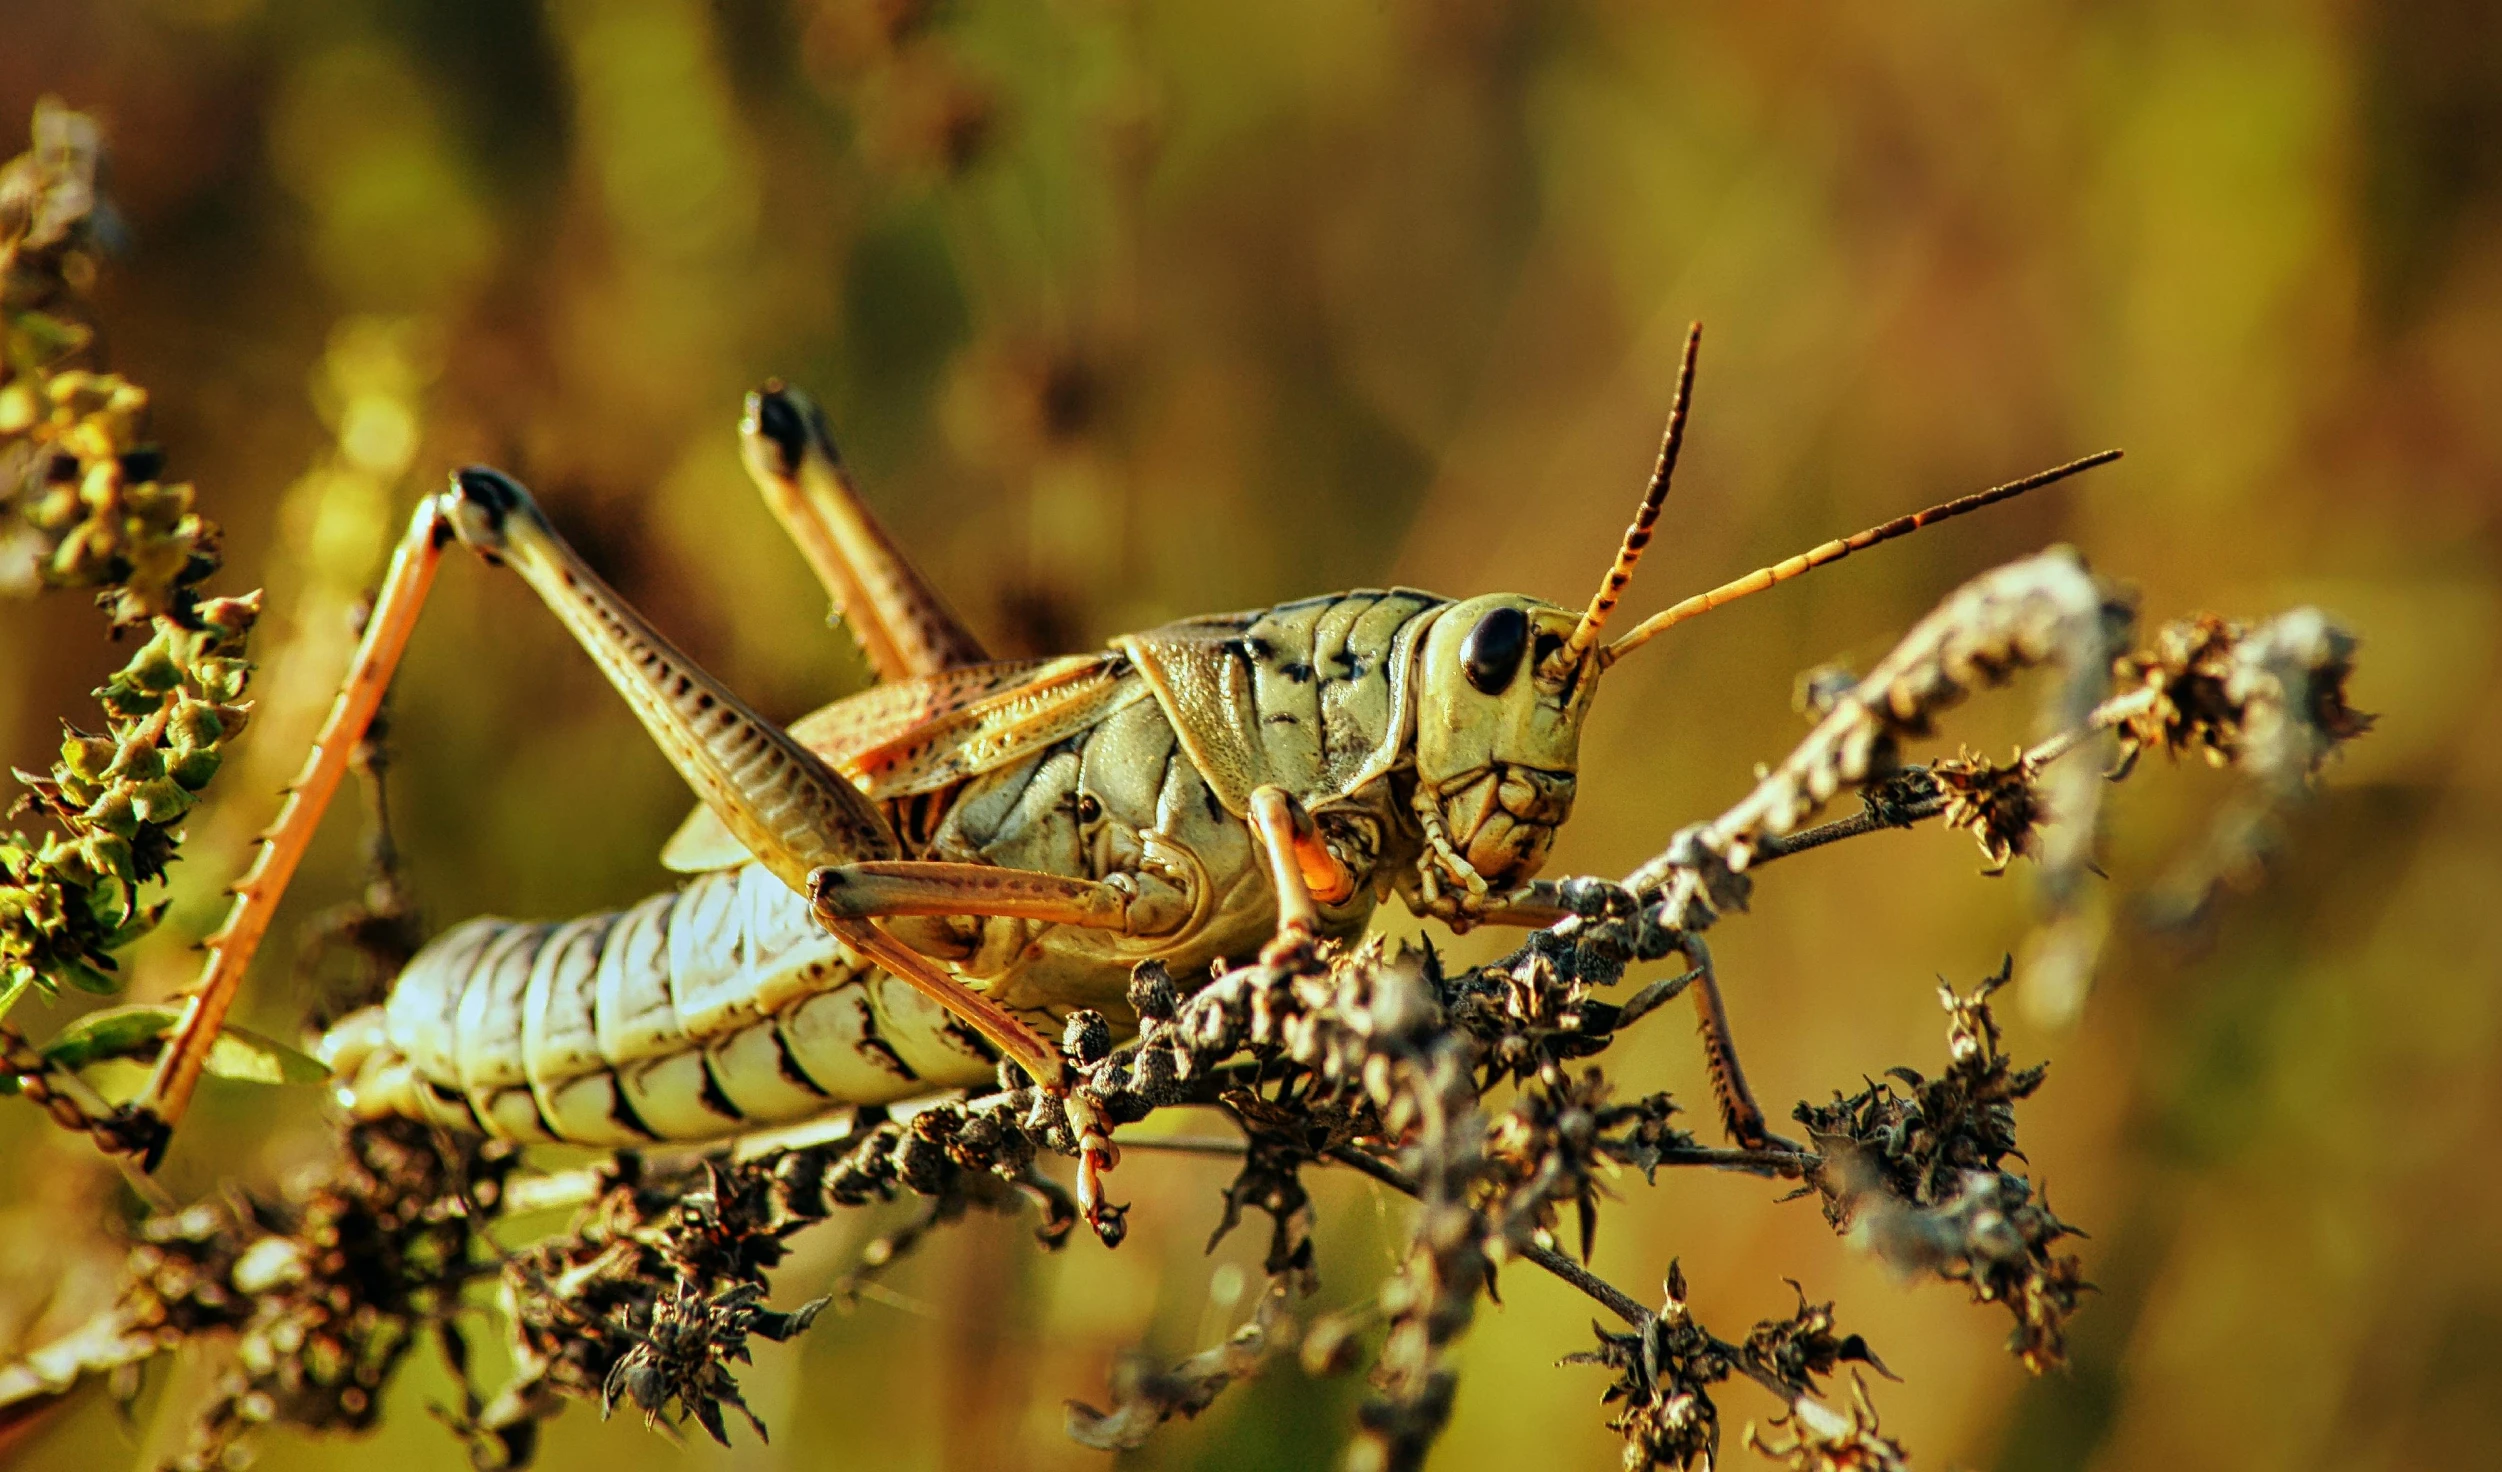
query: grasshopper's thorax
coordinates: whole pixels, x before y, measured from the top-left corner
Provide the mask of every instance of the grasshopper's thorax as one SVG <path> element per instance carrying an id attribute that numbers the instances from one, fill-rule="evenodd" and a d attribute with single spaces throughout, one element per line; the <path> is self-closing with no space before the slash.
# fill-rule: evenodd
<path id="1" fill-rule="evenodd" d="M 1594 663 L 1558 657 L 1577 622 L 1574 613 L 1525 597 L 1497 594 L 1470 599 L 1443 610 L 1423 639 L 1414 680 L 1414 804 L 1425 837 L 1418 907 L 1457 919 L 1488 895 L 1501 895 L 1532 879 L 1544 864 L 1557 829 L 1569 815 L 1575 791 L 1580 731 L 1597 671 Z"/>

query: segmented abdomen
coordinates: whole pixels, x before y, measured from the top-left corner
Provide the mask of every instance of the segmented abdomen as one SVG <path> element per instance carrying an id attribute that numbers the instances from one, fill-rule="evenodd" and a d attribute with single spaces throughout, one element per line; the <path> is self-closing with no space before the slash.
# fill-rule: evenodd
<path id="1" fill-rule="evenodd" d="M 324 1041 L 351 1110 L 363 1115 L 406 1114 L 516 1140 L 558 1140 L 606 1146 L 712 1138 L 810 1117 L 841 1105 L 883 1102 L 990 1077 L 994 1067 L 978 1043 L 933 1002 L 859 958 L 815 925 L 803 900 L 758 865 L 710 873 L 623 911 L 552 924 L 473 919 L 436 938 L 402 972 L 386 1005 L 348 1017 Z"/>

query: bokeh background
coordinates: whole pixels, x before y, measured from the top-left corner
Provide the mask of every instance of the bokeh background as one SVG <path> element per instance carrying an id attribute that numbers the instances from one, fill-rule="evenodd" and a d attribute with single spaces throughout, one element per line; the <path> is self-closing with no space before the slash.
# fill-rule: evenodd
<path id="1" fill-rule="evenodd" d="M 1686 321 L 1708 324 L 1693 434 L 1638 610 L 1882 517 L 2115 443 L 2124 463 L 1683 628 L 1613 675 L 1585 744 L 1583 805 L 1553 868 L 1619 874 L 1789 746 L 1794 674 L 1836 656 L 1865 660 L 1966 575 L 2060 539 L 2140 589 L 2147 618 L 2322 603 L 2366 640 L 2356 700 L 2383 717 L 2290 826 L 2286 854 L 2186 931 L 2135 924 L 2207 829 L 2226 779 L 2151 769 L 2113 794 L 2107 868 L 2118 933 L 2080 1014 L 2042 997 L 2008 1009 L 2013 1051 L 2054 1061 L 2025 1138 L 2097 1281 L 2064 1373 L 2033 1381 L 2001 1351 L 2005 1319 L 1945 1286 L 1900 1284 L 1762 1181 L 1679 1173 L 1609 1209 L 1598 1267 L 1645 1293 L 1681 1257 L 1705 1321 L 1733 1329 L 1786 1308 L 1796 1276 L 1905 1379 L 1877 1389 L 1886 1425 L 1932 1468 L 2387 1468 L 2486 1465 L 2502 1385 L 2502 688 L 2502 30 L 2475 0 L 1707 6 L 1483 0 L 399 0 L 0 0 L 0 127 L 52 92 L 108 121 L 129 245 L 97 299 L 112 363 L 156 391 L 160 437 L 227 531 L 225 588 L 268 586 L 258 722 L 192 832 L 167 935 L 135 960 L 143 989 L 177 984 L 345 659 L 348 616 L 414 497 L 469 459 L 519 473 L 599 568 L 762 709 L 788 717 L 859 686 L 863 666 L 736 467 L 740 393 L 776 373 L 819 395 L 876 508 L 998 650 L 1068 650 L 1172 617 L 1380 581 L 1585 598 L 1648 467 Z M 1247 1310 L 1257 1231 L 1204 1256 L 1222 1164 L 1138 1155 L 1118 1179 L 1138 1204 L 1129 1245 L 1038 1254 L 1020 1222 L 970 1222 L 745 1378 L 775 1440 L 684 1447 L 578 1408 L 553 1427 L 545 1467 L 1089 1468 L 1105 1460 L 1060 1437 L 1063 1398 L 1096 1399 L 1118 1351 L 1210 1343 Z M 651 856 L 689 800 L 617 701 L 515 582 L 454 561 L 397 686 L 394 802 L 410 873 L 431 919 L 613 908 L 666 882 Z M 1967 841 L 1927 831 L 1846 845 L 1767 874 L 1756 911 L 1713 934 L 1754 1081 L 1777 1104 L 1942 1056 L 1936 976 L 1969 984 L 2025 934 L 2027 878 L 1984 879 Z M 1515 1270 L 1468 1340 L 1445 1468 L 1614 1466 L 1595 1370 L 1551 1365 L 1587 1341 L 1588 1303 Z M 0 1118 L 0 1334 L 33 1336 L 101 1293 L 111 1259 L 61 1226 L 106 1188 L 20 1108 Z M 1121 1465 L 1302 1469 L 1330 1464 L 1362 1390 L 1280 1366 Z M 77 597 L 0 605 L 0 743 L 33 767 L 115 657 Z M 168 1169 L 179 1191 L 274 1174 L 321 1149 L 313 1102 L 214 1087 Z M 439 1467 L 458 1451 L 425 1411 L 449 1386 L 419 1362 L 369 1445 L 271 1440 L 263 1466 Z M 286 937 L 358 888 L 358 821 L 341 805 L 256 973 L 250 1020 L 293 1027 Z M 1403 1213 L 1366 1182 L 1323 1189 L 1324 1301 L 1363 1297 L 1396 1253 Z M 166 1450 L 149 1397 L 130 1426 L 95 1397 L 13 1453 L 27 1467 L 117 1466 Z M 1685 1026 L 1665 1023 L 1616 1051 L 1625 1086 L 1708 1097 Z M 804 1297 L 885 1220 L 821 1227 L 780 1285 Z M 2024 732 L 2030 702 L 2005 696 L 1951 731 L 1997 750 Z M 1741 1386 L 1722 1397 L 1731 1430 L 1775 1407 Z"/>

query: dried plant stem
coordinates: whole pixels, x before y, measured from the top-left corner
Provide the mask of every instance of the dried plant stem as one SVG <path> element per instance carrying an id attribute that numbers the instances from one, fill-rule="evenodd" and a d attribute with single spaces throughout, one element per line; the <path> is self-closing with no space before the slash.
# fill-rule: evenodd
<path id="1" fill-rule="evenodd" d="M 1933 786 L 1894 805 L 1871 804 L 1859 813 L 1784 836 L 1765 838 L 1758 843 L 1752 858 L 1753 866 L 1850 838 L 1885 830 L 1906 828 L 1941 815 L 1946 810 L 1946 795 Z M 2037 771 L 2069 754 L 2095 735 L 2124 725 L 2154 708 L 2159 691 L 2143 689 L 2109 699 L 2097 707 L 2086 722 L 2062 731 L 2023 751 L 2022 762 Z M 1898 775 L 1917 778 L 1926 769 L 1913 767 Z"/>
<path id="2" fill-rule="evenodd" d="M 1516 1254 L 1588 1296 L 1637 1330 L 1647 1329 L 1658 1316 L 1629 1295 L 1559 1251 L 1533 1243 L 1514 1248 Z M 1739 1347 L 1715 1336 L 1706 1336 L 1712 1350 L 1728 1359 L 1734 1368 L 1786 1403 L 1794 1398 L 1795 1390 L 1750 1364 Z"/>

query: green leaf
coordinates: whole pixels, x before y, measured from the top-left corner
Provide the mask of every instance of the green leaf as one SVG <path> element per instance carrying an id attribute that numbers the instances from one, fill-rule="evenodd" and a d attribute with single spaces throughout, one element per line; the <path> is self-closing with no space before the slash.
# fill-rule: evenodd
<path id="1" fill-rule="evenodd" d="M 41 1050 L 49 1061 L 74 1071 L 108 1059 L 138 1056 L 147 1053 L 174 1024 L 180 1014 L 164 1007 L 142 1004 L 91 1012 L 65 1025 Z"/>
<path id="2" fill-rule="evenodd" d="M 0 971 L 0 1019 L 5 1017 L 36 979 L 33 967 L 22 962 L 13 962 Z"/>
<path id="3" fill-rule="evenodd" d="M 284 1085 L 324 1084 L 331 1078 L 331 1070 L 316 1059 L 292 1047 L 246 1029 L 231 1026 L 220 1031 L 205 1066 L 209 1074 L 236 1081 Z"/>
<path id="4" fill-rule="evenodd" d="M 74 322 L 36 311 L 24 311 L 14 315 L 12 326 L 26 337 L 29 346 L 40 360 L 48 362 L 81 347 L 89 338 L 89 330 Z"/>
<path id="5" fill-rule="evenodd" d="M 121 990 L 121 983 L 107 972 L 76 958 L 64 958 L 58 968 L 60 976 L 78 989 L 97 995 L 117 995 Z"/>
<path id="6" fill-rule="evenodd" d="M 73 1070 L 111 1059 L 150 1056 L 181 1018 L 178 1009 L 141 1004 L 90 1013 L 68 1025 L 42 1049 L 47 1059 Z M 209 1074 L 230 1080 L 268 1084 L 314 1084 L 328 1081 L 331 1071 L 317 1060 L 275 1040 L 240 1027 L 228 1026 L 215 1039 L 204 1067 Z"/>

